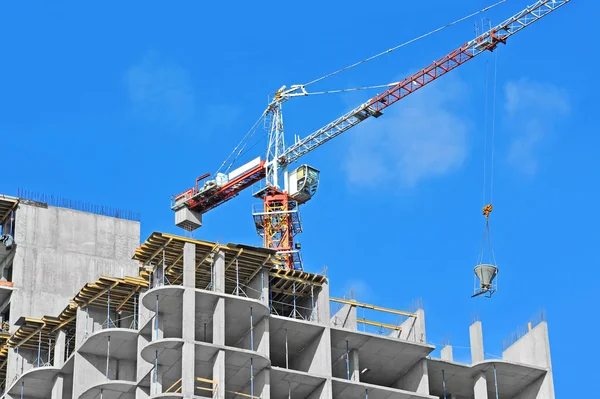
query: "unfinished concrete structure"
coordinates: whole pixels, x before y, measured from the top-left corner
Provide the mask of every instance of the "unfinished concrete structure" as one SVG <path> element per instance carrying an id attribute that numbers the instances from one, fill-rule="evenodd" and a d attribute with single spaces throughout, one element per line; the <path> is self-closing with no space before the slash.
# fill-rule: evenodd
<path id="1" fill-rule="evenodd" d="M 131 276 L 94 277 L 61 303 L 54 303 L 55 312 L 33 317 L 19 313 L 20 322 L 5 335 L 0 354 L 10 352 L 2 365 L 8 377 L 4 386 L 6 398 L 190 398 L 195 397 L 234 398 L 385 399 L 434 398 L 479 399 L 496 397 L 496 387 L 500 398 L 531 399 L 554 399 L 547 324 L 543 320 L 509 345 L 500 360 L 486 360 L 483 355 L 483 335 L 480 321 L 471 326 L 472 365 L 453 362 L 451 347 L 443 347 L 441 360 L 430 357 L 435 347 L 427 342 L 424 309 L 407 313 L 329 296 L 329 280 L 323 275 L 281 269 L 281 260 L 271 250 L 235 244 L 219 244 L 154 232 L 131 256 L 137 263 Z M 396 325 L 358 318 L 357 309 L 361 307 L 402 316 L 404 320 Z M 358 326 L 377 325 L 380 333 L 368 332 Z M 331 315 L 332 303 L 343 306 Z"/>

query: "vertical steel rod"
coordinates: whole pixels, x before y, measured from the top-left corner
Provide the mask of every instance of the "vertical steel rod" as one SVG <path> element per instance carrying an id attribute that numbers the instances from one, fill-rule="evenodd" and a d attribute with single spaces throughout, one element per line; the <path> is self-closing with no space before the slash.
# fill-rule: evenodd
<path id="1" fill-rule="evenodd" d="M 139 328 L 137 326 L 137 298 L 138 292 L 134 293 L 134 298 L 133 317 L 133 328 L 135 329 Z"/>
<path id="2" fill-rule="evenodd" d="M 264 267 L 262 267 L 261 270 L 261 292 L 260 299 L 262 300 L 266 299 L 264 297 L 264 290 L 265 286 L 264 277 Z"/>
<path id="3" fill-rule="evenodd" d="M 204 342 L 207 342 L 206 333 L 207 333 L 206 324 L 205 322 L 204 325 Z"/>
<path id="4" fill-rule="evenodd" d="M 296 289 L 295 280 L 293 283 L 293 318 L 296 318 Z"/>
<path id="5" fill-rule="evenodd" d="M 155 339 L 158 340 L 159 320 L 159 311 L 158 313 L 159 307 L 159 297 L 157 294 L 156 298 L 155 311 Z"/>
<path id="6" fill-rule="evenodd" d="M 253 358 L 251 357 L 250 361 L 251 385 L 251 395 L 253 399 L 254 397 L 254 377 L 253 362 Z"/>
<path id="7" fill-rule="evenodd" d="M 109 371 L 110 353 L 110 336 L 108 336 L 107 345 L 107 352 L 106 371 L 106 379 L 108 382 L 109 378 Z"/>
<path id="8" fill-rule="evenodd" d="M 285 330 L 285 349 L 286 369 L 289 368 L 289 360 L 288 343 L 288 332 L 286 328 Z"/>
<path id="9" fill-rule="evenodd" d="M 107 328 L 110 328 L 111 319 L 110 316 L 110 297 L 111 291 L 112 290 L 108 289 L 107 294 Z"/>
<path id="10" fill-rule="evenodd" d="M 20 398 L 23 399 L 24 397 L 24 381 L 22 381 L 21 388 L 21 393 Z"/>
<path id="11" fill-rule="evenodd" d="M 253 324 L 253 320 L 252 307 L 250 307 L 250 332 L 251 350 L 255 351 L 254 350 L 254 339 Z"/>
<path id="12" fill-rule="evenodd" d="M 239 284 L 239 268 L 238 263 L 238 259 L 237 255 L 235 259 L 236 267 L 236 283 L 235 294 L 239 296 L 239 289 L 240 291 Z"/>
<path id="13" fill-rule="evenodd" d="M 311 315 L 310 319 L 313 320 L 314 318 L 314 309 L 315 305 L 314 300 L 314 285 L 311 285 Z"/>
<path id="14" fill-rule="evenodd" d="M 155 356 L 154 379 L 154 388 L 155 394 L 158 394 L 158 351 L 155 352 Z"/>
<path id="15" fill-rule="evenodd" d="M 346 342 L 346 361 L 347 375 L 347 379 L 350 380 L 350 370 L 349 353 L 349 345 L 347 339 Z"/>
<path id="16" fill-rule="evenodd" d="M 494 374 L 494 379 L 495 389 L 495 393 L 496 399 L 500 398 L 499 397 L 498 389 L 497 378 L 496 368 L 495 364 L 493 368 Z"/>
<path id="17" fill-rule="evenodd" d="M 443 390 L 443 399 L 446 399 L 446 391 L 445 376 L 443 368 L 442 370 L 442 374 Z"/>
<path id="18" fill-rule="evenodd" d="M 49 366 L 50 365 L 51 357 L 51 346 L 52 338 L 52 334 L 51 332 L 49 336 L 48 347 L 48 358 L 47 362 Z"/>
<path id="19" fill-rule="evenodd" d="M 368 399 L 368 389 L 366 389 L 365 392 L 365 399 Z"/>
<path id="20" fill-rule="evenodd" d="M 42 332 L 42 328 L 41 327 L 39 333 L 38 348 L 38 352 L 37 365 L 38 369 L 40 366 L 41 354 L 41 350 Z"/>

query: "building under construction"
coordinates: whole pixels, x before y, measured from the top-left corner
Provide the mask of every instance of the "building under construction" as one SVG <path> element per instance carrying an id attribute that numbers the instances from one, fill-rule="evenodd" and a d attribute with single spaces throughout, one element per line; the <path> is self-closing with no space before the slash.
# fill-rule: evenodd
<path id="1" fill-rule="evenodd" d="M 407 312 L 364 304 L 355 299 L 330 298 L 329 285 L 337 283 L 322 275 L 281 268 L 282 260 L 273 250 L 236 244 L 220 244 L 155 232 L 140 245 L 140 223 L 133 217 L 100 209 L 76 210 L 72 203 L 59 204 L 0 196 L 0 218 L 4 240 L 0 247 L 0 312 L 3 328 L 0 337 L 0 378 L 5 398 L 197 398 L 332 399 L 487 398 L 554 399 L 554 392 L 546 321 L 532 324 L 503 351 L 501 359 L 485 360 L 481 322 L 470 325 L 471 364 L 453 362 L 451 346 L 441 347 L 441 359 L 430 356 L 436 347 L 427 342 L 425 312 L 422 308 Z M 362 307 L 399 316 L 401 321 L 392 325 L 357 317 L 357 309 Z M 364 325 L 377 326 L 378 331 L 363 329 Z"/>

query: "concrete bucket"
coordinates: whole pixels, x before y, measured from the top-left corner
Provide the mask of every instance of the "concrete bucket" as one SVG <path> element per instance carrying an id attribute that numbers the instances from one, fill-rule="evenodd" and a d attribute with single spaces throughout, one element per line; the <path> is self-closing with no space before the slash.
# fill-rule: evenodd
<path id="1" fill-rule="evenodd" d="M 474 270 L 476 276 L 479 280 L 480 284 L 480 289 L 484 292 L 492 288 L 492 283 L 498 272 L 498 268 L 496 266 L 489 264 L 480 264 L 475 267 Z"/>

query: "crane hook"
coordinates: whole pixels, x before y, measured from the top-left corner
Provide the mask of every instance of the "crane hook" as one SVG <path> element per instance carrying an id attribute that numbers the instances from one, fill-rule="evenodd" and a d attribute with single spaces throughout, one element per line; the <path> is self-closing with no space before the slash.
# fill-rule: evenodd
<path id="1" fill-rule="evenodd" d="M 483 215 L 485 216 L 486 220 L 489 219 L 489 216 L 493 209 L 492 204 L 488 204 L 483 207 Z"/>

